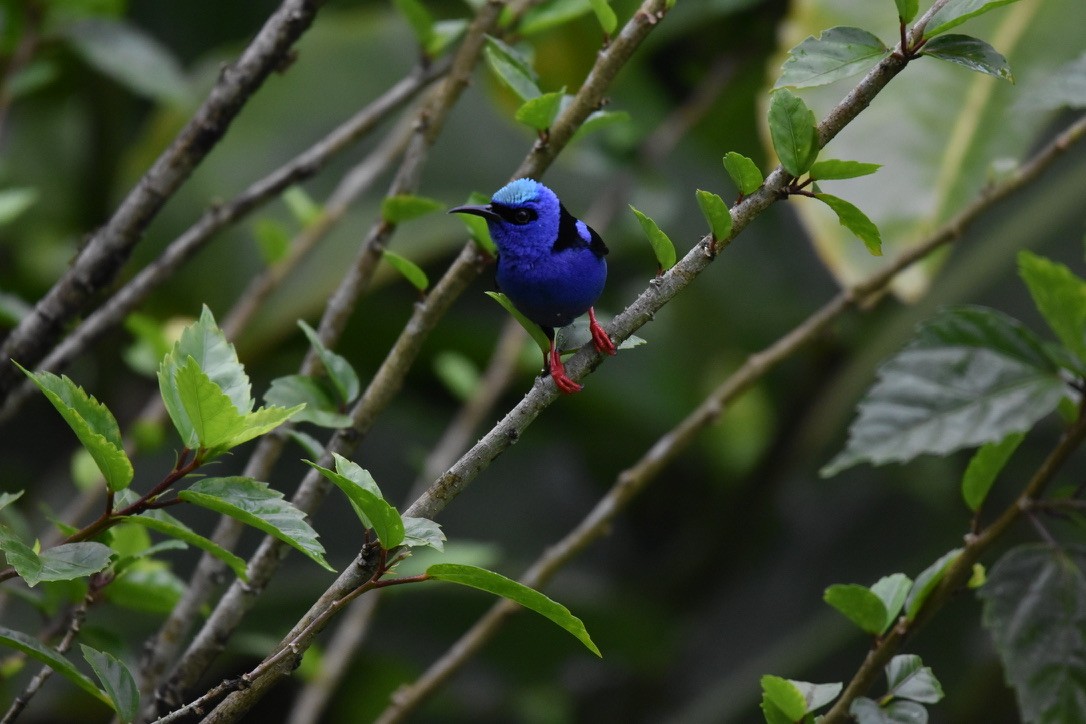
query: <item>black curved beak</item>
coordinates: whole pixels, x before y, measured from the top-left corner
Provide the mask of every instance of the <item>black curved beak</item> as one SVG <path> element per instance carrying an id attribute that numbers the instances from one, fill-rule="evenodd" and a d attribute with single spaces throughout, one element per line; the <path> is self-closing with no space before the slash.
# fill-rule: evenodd
<path id="1" fill-rule="evenodd" d="M 460 206 L 449 209 L 447 213 L 461 213 L 475 215 L 491 220 L 499 220 L 501 217 L 494 211 L 490 204 L 486 205 L 468 205 Z"/>

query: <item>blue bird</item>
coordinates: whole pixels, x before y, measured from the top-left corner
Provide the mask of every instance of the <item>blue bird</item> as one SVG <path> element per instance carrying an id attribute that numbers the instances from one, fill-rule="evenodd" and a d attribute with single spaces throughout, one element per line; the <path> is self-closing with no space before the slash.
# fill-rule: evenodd
<path id="1" fill-rule="evenodd" d="M 559 390 L 568 395 L 583 388 L 567 376 L 555 340 L 555 328 L 567 326 L 587 311 L 589 315 L 591 335 L 595 348 L 602 353 L 615 354 L 615 346 L 596 319 L 593 306 L 603 290 L 607 274 L 606 245 L 595 231 L 569 213 L 552 190 L 535 180 L 523 178 L 509 183 L 494 194 L 489 205 L 455 207 L 448 212 L 473 214 L 484 218 L 498 250 L 496 281 L 499 288 L 525 317 L 540 326 L 550 341 L 550 349 L 543 362 Z"/>

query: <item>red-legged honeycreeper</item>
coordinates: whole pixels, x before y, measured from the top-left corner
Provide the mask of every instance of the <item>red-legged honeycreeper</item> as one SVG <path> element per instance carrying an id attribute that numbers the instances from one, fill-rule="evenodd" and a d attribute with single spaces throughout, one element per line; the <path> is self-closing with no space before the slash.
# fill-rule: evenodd
<path id="1" fill-rule="evenodd" d="M 522 178 L 508 184 L 497 191 L 487 205 L 455 207 L 448 212 L 478 215 L 486 219 L 491 236 L 498 249 L 496 280 L 499 288 L 525 317 L 540 326 L 550 341 L 550 349 L 543 362 L 559 390 L 568 395 L 583 388 L 567 376 L 555 340 L 555 328 L 564 327 L 587 311 L 593 343 L 601 353 L 615 354 L 616 347 L 596 319 L 593 306 L 603 290 L 607 274 L 606 255 L 608 250 L 600 236 L 584 222 L 573 217 L 549 188 L 532 179 Z"/>

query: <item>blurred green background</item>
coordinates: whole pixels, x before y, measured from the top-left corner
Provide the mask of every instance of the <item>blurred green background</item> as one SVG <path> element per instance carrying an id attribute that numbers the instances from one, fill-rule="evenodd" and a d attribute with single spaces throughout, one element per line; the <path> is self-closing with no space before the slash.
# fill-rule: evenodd
<path id="1" fill-rule="evenodd" d="M 841 447 L 853 409 L 879 362 L 906 343 L 914 325 L 944 304 L 986 303 L 1042 329 L 1013 265 L 1017 249 L 1034 248 L 1082 273 L 1086 156 L 1079 148 L 972 228 L 937 267 L 911 281 L 909 305 L 889 295 L 867 312 L 849 314 L 826 335 L 769 374 L 633 503 L 606 537 L 557 577 L 546 591 L 581 616 L 605 657 L 598 661 L 539 617 L 520 614 L 415 717 L 417 721 L 468 722 L 757 722 L 762 673 L 816 682 L 848 680 L 869 643 L 820 600 L 826 585 L 871 581 L 898 570 L 914 576 L 964 535 L 970 518 L 956 491 L 965 455 L 818 478 L 817 470 Z M 587 379 L 584 393 L 557 402 L 439 518 L 449 539 L 447 560 L 485 564 L 513 577 L 580 520 L 614 479 L 752 353 L 771 343 L 832 296 L 860 242 L 813 218 L 800 199 L 776 205 L 750 227 L 693 285 L 638 333 L 649 343 L 609 360 Z M 0 228 L 1 320 L 44 293 L 194 110 L 213 81 L 277 5 L 268 1 L 59 0 L 37 4 L 50 18 L 0 128 L 0 189 L 34 189 L 34 203 Z M 867 26 L 892 44 L 897 34 L 892 1 L 681 0 L 616 80 L 608 106 L 632 117 L 573 144 L 545 176 L 572 212 L 594 226 L 611 248 L 609 284 L 598 309 L 616 315 L 646 286 L 656 270 L 652 253 L 626 203 L 651 214 L 685 253 L 706 231 L 693 194 L 698 187 L 735 199 L 720 156 L 735 149 L 769 168 L 760 121 L 784 51 L 809 34 L 839 23 Z M 832 156 L 887 164 L 877 175 L 830 189 L 873 213 L 899 212 L 883 226 L 889 252 L 922 236 L 990 180 L 998 159 L 1022 159 L 1071 116 L 1031 110 L 1029 96 L 1054 69 L 1084 52 L 1081 0 L 1047 0 L 1012 38 L 1004 14 L 968 28 L 1005 51 L 1020 82 L 1013 86 L 927 61 L 912 66 L 829 148 Z M 218 200 L 228 199 L 317 140 L 411 69 L 417 55 L 411 30 L 387 1 L 329 0 L 298 45 L 296 62 L 268 80 L 213 152 L 153 223 L 121 277 L 129 278 Z M 400 394 L 353 457 L 373 474 L 391 500 L 405 501 L 423 460 L 461 404 L 437 370 L 450 351 L 482 370 L 505 322 L 505 313 L 482 293 L 494 287 L 487 271 L 433 333 Z M 412 680 L 492 603 L 483 595 L 436 585 L 391 592 L 381 601 L 374 627 L 325 716 L 329 722 L 370 720 L 397 685 Z M 236 343 L 259 395 L 277 375 L 294 373 L 306 349 L 295 319 L 315 322 L 378 210 L 388 171 L 310 258 L 290 276 Z M 420 193 L 454 206 L 474 190 L 488 194 L 508 180 L 535 137 L 512 120 L 513 98 L 482 66 L 426 163 Z M 939 676 L 949 697 L 930 709 L 935 722 L 1014 721 L 1014 705 L 971 594 L 964 594 L 908 645 Z M 31 531 L 74 496 L 69 464 L 76 442 L 50 405 L 35 397 L 0 431 L 0 489 L 28 489 L 19 511 Z M 253 226 L 269 218 L 294 231 L 298 222 L 276 201 L 220 235 L 140 309 L 157 321 L 195 317 L 205 302 L 222 319 L 250 277 L 264 267 Z M 293 552 L 207 682 L 250 669 L 333 579 Z M 337 348 L 368 381 L 411 313 L 415 290 L 385 265 Z M 66 371 L 129 426 L 157 385 L 124 363 L 133 335 L 117 329 Z M 543 90 L 577 89 L 600 47 L 600 28 L 590 13 L 528 39 Z M 90 16 L 153 36 L 169 63 L 111 75 L 69 30 Z M 455 217 L 435 214 L 402 226 L 391 245 L 437 279 L 465 241 L 464 229 Z M 86 639 L 124 654 L 132 665 L 163 614 L 106 603 L 91 610 Z M 21 721 L 107 721 L 109 716 L 64 681 L 51 681 Z M 362 539 L 348 507 L 332 501 L 313 520 L 336 568 L 348 566 Z M 1059 435 L 1053 420 L 1029 437 L 994 495 L 1006 501 Z M 318 204 L 391 126 L 384 126 L 303 187 Z M 178 441 L 168 430 L 163 445 L 136 458 L 136 487 L 143 490 L 168 470 Z M 2 0 L 0 39 L 6 59 L 16 50 L 28 18 L 25 0 Z M 518 374 L 488 419 L 495 420 L 520 399 L 538 369 L 538 353 L 526 343 Z M 305 678 L 306 669 L 265 699 L 250 721 L 281 721 Z M 268 481 L 289 495 L 304 472 L 294 447 Z M 39 624 L 29 608 L 9 601 L 3 623 L 30 632 Z M 856 79 L 803 96 L 822 114 Z M 463 1 L 433 0 L 425 4 L 438 17 L 462 17 L 470 10 Z M 174 574 L 183 581 L 197 558 L 191 551 L 168 555 Z M 27 672 L 0 683 L 0 699 L 16 696 Z M 206 534 L 214 518 L 185 510 L 184 519 Z M 245 465 L 244 449 L 219 465 L 224 475 Z M 614 0 L 621 21 L 638 3 Z M 966 159 L 942 177 L 948 153 Z M 250 531 L 241 545 L 248 554 L 259 539 Z M 1048 33 L 1043 53 L 1030 33 Z"/>

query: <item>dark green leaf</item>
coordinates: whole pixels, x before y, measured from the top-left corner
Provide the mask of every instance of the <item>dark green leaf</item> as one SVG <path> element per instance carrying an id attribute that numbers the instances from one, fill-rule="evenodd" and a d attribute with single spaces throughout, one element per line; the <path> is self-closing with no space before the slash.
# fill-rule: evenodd
<path id="1" fill-rule="evenodd" d="M 960 65 L 974 71 L 990 75 L 1013 83 L 1014 79 L 1006 58 L 984 41 L 970 36 L 954 34 L 949 34 L 933 38 L 924 46 L 922 54 L 928 56 Z"/>
<path id="2" fill-rule="evenodd" d="M 816 159 L 819 149 L 817 132 L 814 114 L 800 98 L 787 89 L 780 89 L 772 92 L 768 120 L 772 143 L 782 166 L 791 175 L 798 178 L 809 169 Z"/>
<path id="3" fill-rule="evenodd" d="M 445 205 L 436 199 L 406 194 L 387 196 L 382 202 L 382 218 L 389 223 L 400 224 L 444 209 Z"/>
<path id="4" fill-rule="evenodd" d="M 782 68 L 782 73 L 774 88 L 793 87 L 799 88 L 823 85 L 864 72 L 888 54 L 889 50 L 878 37 L 863 29 L 851 27 L 834 27 L 822 32 L 818 38 L 809 37 L 791 50 Z"/>
<path id="5" fill-rule="evenodd" d="M 814 196 L 831 208 L 836 214 L 841 225 L 848 229 L 863 241 L 869 252 L 874 256 L 881 256 L 882 252 L 881 248 L 882 242 L 881 235 L 877 227 L 858 207 L 843 199 L 824 193 L 816 193 Z"/>
<path id="6" fill-rule="evenodd" d="M 1032 544 L 1011 549 L 992 567 L 987 583 L 977 591 L 984 604 L 982 623 L 991 634 L 1003 663 L 1006 678 L 1016 693 L 1022 720 L 1028 722 L 1086 722 L 1086 599 L 1086 551 L 1076 545 L 1063 550 L 1048 545 Z"/>
<path id="7" fill-rule="evenodd" d="M 676 251 L 673 243 L 670 239 L 659 227 L 656 222 L 631 205 L 629 206 L 635 215 L 652 248 L 660 270 L 666 270 L 674 266 L 676 259 Z"/>
<path id="8" fill-rule="evenodd" d="M 363 525 L 373 530 L 384 550 L 391 550 L 403 542 L 405 534 L 403 521 L 398 511 L 382 497 L 379 489 L 369 473 L 356 464 L 333 452 L 336 462 L 337 471 L 333 471 L 322 467 L 310 461 L 304 461 L 319 472 L 343 491 L 355 508 Z"/>
<path id="9" fill-rule="evenodd" d="M 882 578 L 870 587 L 870 591 L 880 598 L 886 611 L 886 617 L 880 634 L 886 631 L 893 623 L 901 611 L 913 582 L 904 573 L 896 573 Z"/>
<path id="10" fill-rule="evenodd" d="M 807 704 L 803 693 L 788 680 L 778 676 L 770 675 L 763 675 L 760 681 L 764 697 L 785 715 L 788 721 L 793 722 L 801 720 L 807 712 Z"/>
<path id="11" fill-rule="evenodd" d="M 884 631 L 889 617 L 887 610 L 881 598 L 866 587 L 856 584 L 834 584 L 827 588 L 824 594 L 824 600 L 858 626 L 861 630 L 874 635 L 879 635 Z"/>
<path id="12" fill-rule="evenodd" d="M 0 191 L 0 227 L 14 220 L 33 205 L 38 199 L 38 191 L 33 188 L 14 188 Z"/>
<path id="13" fill-rule="evenodd" d="M 872 174 L 881 168 L 881 164 L 829 159 L 820 161 L 812 165 L 809 171 L 809 176 L 813 179 L 821 181 L 826 180 L 836 180 L 854 178 Z"/>
<path id="14" fill-rule="evenodd" d="M 431 519 L 408 516 L 402 518 L 405 531 L 402 543 L 408 547 L 419 547 L 428 546 L 440 552 L 444 550 L 444 544 L 446 538 L 439 524 Z"/>
<path id="15" fill-rule="evenodd" d="M 1036 306 L 1064 346 L 1081 360 L 1086 361 L 1086 283 L 1066 266 L 1023 250 L 1018 256 L 1019 273 L 1026 284 Z"/>
<path id="16" fill-rule="evenodd" d="M 610 6 L 607 0 L 589 0 L 591 6 L 604 33 L 608 36 L 612 35 L 617 27 L 617 18 L 613 10 Z"/>
<path id="17" fill-rule="evenodd" d="M 849 712 L 855 719 L 858 724 L 927 724 L 928 720 L 927 711 L 923 705 L 912 701 L 902 700 L 891 701 L 884 707 L 877 702 L 867 697 L 856 697 L 850 706 Z"/>
<path id="18" fill-rule="evenodd" d="M 425 292 L 429 285 L 429 280 L 425 272 L 416 264 L 411 260 L 387 250 L 383 250 L 383 259 L 391 265 L 395 269 L 420 292 Z"/>
<path id="19" fill-rule="evenodd" d="M 329 571 L 333 570 L 324 557 L 324 550 L 318 540 L 318 535 L 306 521 L 305 514 L 283 498 L 282 493 L 271 488 L 265 483 L 242 477 L 204 478 L 177 494 L 180 499 L 233 518 L 258 529 L 295 548 Z"/>
<path id="20" fill-rule="evenodd" d="M 39 388 L 72 429 L 83 446 L 91 455 L 112 491 L 122 490 L 130 484 L 134 475 L 133 467 L 125 451 L 117 422 L 106 406 L 87 393 L 66 376 L 59 377 L 47 371 L 32 373 L 17 365 Z"/>
<path id="21" fill-rule="evenodd" d="M 527 332 L 540 348 L 545 356 L 550 348 L 550 340 L 539 326 L 525 317 L 512 303 L 505 295 L 499 292 L 486 291 L 486 294 L 500 304 L 506 311 L 510 313 Z"/>
<path id="22" fill-rule="evenodd" d="M 109 564 L 115 552 L 109 547 L 97 542 L 80 542 L 57 545 L 39 553 L 16 537 L 12 531 L 5 526 L 0 526 L 0 550 L 4 551 L 8 563 L 31 588 L 43 581 L 66 581 L 84 577 L 101 571 Z"/>
<path id="23" fill-rule="evenodd" d="M 484 55 L 491 69 L 517 96 L 523 102 L 541 95 L 536 75 L 530 64 L 518 51 L 496 38 L 488 37 Z"/>
<path id="24" fill-rule="evenodd" d="M 170 571 L 168 565 L 161 561 L 144 559 L 135 562 L 105 589 L 105 596 L 115 605 L 132 610 L 161 615 L 169 614 L 176 606 L 186 589 L 185 583 Z"/>
<path id="25" fill-rule="evenodd" d="M 515 120 L 538 131 L 543 131 L 549 129 L 558 113 L 565 93 L 565 87 L 562 90 L 543 94 L 537 97 L 524 101 L 515 113 Z"/>
<path id="26" fill-rule="evenodd" d="M 339 392 L 341 401 L 345 403 L 352 402 L 360 393 L 360 384 L 358 376 L 353 367 L 346 358 L 327 349 L 320 340 L 318 333 L 301 319 L 298 324 L 305 334 L 333 383 Z"/>
<path id="27" fill-rule="evenodd" d="M 16 649 L 49 667 L 69 680 L 98 700 L 107 705 L 112 707 L 112 702 L 106 693 L 98 689 L 90 678 L 81 673 L 71 662 L 53 649 L 43 644 L 35 638 L 24 633 L 0 626 L 0 644 Z"/>
<path id="28" fill-rule="evenodd" d="M 946 454 L 955 450 L 1001 440 L 1011 433 L 1027 431 L 1037 420 L 1053 411 L 1066 392 L 1065 383 L 1039 340 L 1018 322 L 994 310 L 978 307 L 949 308 L 921 327 L 914 343 L 880 367 L 879 378 L 860 404 L 858 415 L 850 429 L 848 446 L 822 472 L 827 476 L 863 461 L 878 464 L 907 461 L 922 454 Z"/>
<path id="29" fill-rule="evenodd" d="M 351 418 L 340 411 L 340 401 L 337 394 L 328 383 L 314 378 L 295 374 L 274 379 L 264 397 L 266 404 L 281 407 L 295 406 L 303 403 L 305 407 L 295 414 L 292 419 L 296 422 L 308 422 L 318 426 L 336 429 L 351 426 Z"/>
<path id="30" fill-rule="evenodd" d="M 924 38 L 931 38 L 967 21 L 971 18 L 1017 1 L 1018 0 L 951 0 L 933 16 L 924 29 Z"/>
<path id="31" fill-rule="evenodd" d="M 433 33 L 434 19 L 422 3 L 418 0 L 393 0 L 395 6 L 405 17 L 412 29 L 420 46 L 425 48 L 429 42 Z"/>
<path id="32" fill-rule="evenodd" d="M 161 510 L 149 510 L 138 516 L 131 516 L 125 519 L 131 523 L 140 525 L 189 544 L 206 552 L 226 564 L 242 582 L 247 580 L 246 562 L 242 559 L 209 539 L 196 533 L 182 522 Z"/>
<path id="33" fill-rule="evenodd" d="M 742 195 L 746 196 L 758 189 L 763 184 L 764 178 L 758 167 L 750 158 L 733 151 L 726 154 L 723 158 L 725 169 L 739 190 Z"/>
<path id="34" fill-rule="evenodd" d="M 897 8 L 899 19 L 902 23 L 910 23 L 916 16 L 918 12 L 919 0 L 895 0 Z"/>
<path id="35" fill-rule="evenodd" d="M 885 669 L 888 682 L 888 695 L 921 703 L 933 704 L 939 701 L 945 696 L 941 686 L 929 667 L 924 666 L 919 656 L 904 654 L 893 657 Z"/>
<path id="36" fill-rule="evenodd" d="M 283 192 L 282 199 L 294 219 L 303 227 L 313 224 L 322 215 L 322 208 L 301 186 L 292 185 Z"/>
<path id="37" fill-rule="evenodd" d="M 105 692 L 111 700 L 119 719 L 125 723 L 133 721 L 138 716 L 140 696 L 134 678 L 124 663 L 109 653 L 96 650 L 84 644 L 80 644 L 83 655 L 104 687 Z"/>
<path id="38" fill-rule="evenodd" d="M 509 599 L 547 618 L 574 636 L 596 655 L 601 656 L 599 650 L 591 639 L 581 620 L 575 616 L 564 606 L 535 590 L 494 572 L 472 566 L 456 564 L 436 564 L 428 568 L 426 573 L 430 578 L 452 582 L 486 591 Z"/>
<path id="39" fill-rule="evenodd" d="M 923 605 L 931 594 L 942 580 L 947 570 L 961 554 L 961 549 L 955 549 L 946 553 L 917 576 L 906 600 L 905 607 L 906 615 L 909 621 L 915 620 Z"/>
<path id="40" fill-rule="evenodd" d="M 1023 433 L 1015 433 L 1007 436 L 1004 440 L 987 444 L 978 449 L 971 459 L 964 474 L 961 485 L 963 497 L 968 507 L 974 512 L 978 510 L 988 494 L 996 478 L 1021 442 L 1024 438 Z"/>
<path id="41" fill-rule="evenodd" d="M 709 224 L 713 240 L 719 241 L 728 239 L 731 235 L 732 219 L 726 203 L 717 195 L 710 192 L 699 189 L 696 192 L 697 201 L 703 215 Z"/>

